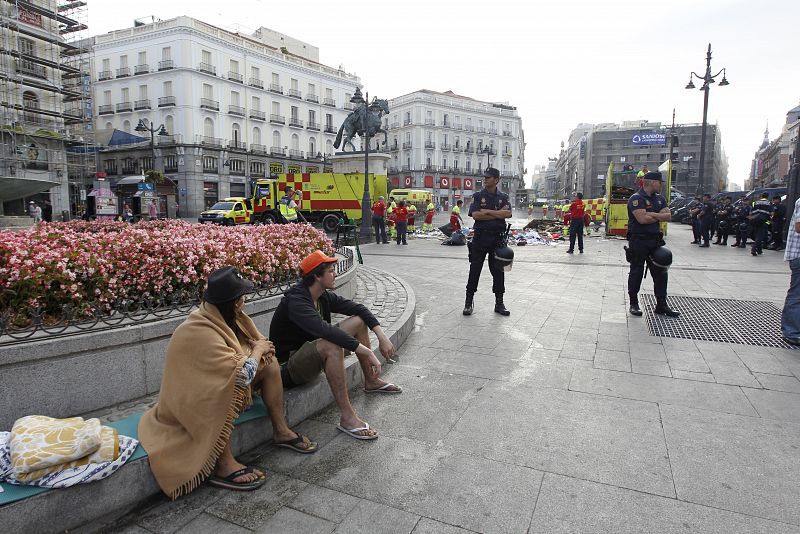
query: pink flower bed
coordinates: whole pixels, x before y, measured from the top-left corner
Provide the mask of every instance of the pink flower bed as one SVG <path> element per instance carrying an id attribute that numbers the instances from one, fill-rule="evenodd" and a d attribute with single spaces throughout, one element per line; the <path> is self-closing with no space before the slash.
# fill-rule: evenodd
<path id="1" fill-rule="evenodd" d="M 186 291 L 194 296 L 209 273 L 222 266 L 234 265 L 249 279 L 258 284 L 295 272 L 304 256 L 317 248 L 332 254 L 332 243 L 322 232 L 303 224 L 226 227 L 211 225 L 195 225 L 173 219 L 131 224 L 120 222 L 92 222 L 44 223 L 24 232 L 0 231 L 0 311 L 9 311 L 20 320 L 36 308 L 44 308 L 48 314 L 59 315 L 63 305 L 70 304 L 85 314 L 95 307 L 107 312 L 113 302 L 122 299 L 156 298 Z"/>

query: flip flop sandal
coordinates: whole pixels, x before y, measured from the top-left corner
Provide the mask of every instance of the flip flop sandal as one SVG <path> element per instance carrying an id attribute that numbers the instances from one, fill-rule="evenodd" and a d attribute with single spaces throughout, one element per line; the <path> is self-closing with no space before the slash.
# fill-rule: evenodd
<path id="1" fill-rule="evenodd" d="M 337 429 L 349 436 L 355 439 L 362 440 L 373 440 L 379 438 L 377 433 L 370 435 L 361 435 L 357 433 L 364 430 L 370 430 L 368 423 L 364 423 L 364 426 L 351 429 L 347 429 L 340 425 L 337 425 Z"/>
<path id="2" fill-rule="evenodd" d="M 402 388 L 392 383 L 387 383 L 379 388 L 371 389 L 364 389 L 364 393 L 372 393 L 393 394 L 397 394 L 402 393 Z"/>
<path id="3" fill-rule="evenodd" d="M 234 479 L 243 475 L 249 474 L 254 472 L 255 468 L 251 466 L 247 466 L 230 474 L 225 477 L 220 477 L 213 474 L 208 480 L 209 485 L 226 489 L 237 491 L 252 491 L 264 485 L 267 477 L 261 476 L 254 481 L 246 482 L 235 482 Z"/>
<path id="4" fill-rule="evenodd" d="M 276 442 L 275 445 L 280 447 L 284 447 L 296 452 L 304 454 L 310 454 L 316 452 L 318 449 L 316 443 L 309 440 L 308 442 L 305 441 L 306 437 L 299 434 L 297 437 L 285 442 Z M 305 443 L 309 446 L 306 448 L 299 447 L 299 445 Z"/>

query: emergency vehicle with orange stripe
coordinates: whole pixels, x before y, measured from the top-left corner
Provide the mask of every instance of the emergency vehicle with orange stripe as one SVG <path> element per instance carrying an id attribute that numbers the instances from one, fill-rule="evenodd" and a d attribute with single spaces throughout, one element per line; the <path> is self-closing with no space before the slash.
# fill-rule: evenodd
<path id="1" fill-rule="evenodd" d="M 340 173 L 290 173 L 273 175 L 267 179 L 259 179 L 254 182 L 248 208 L 252 210 L 252 222 L 266 224 L 287 222 L 280 212 L 279 203 L 288 185 L 295 191 L 294 198 L 298 211 L 307 222 L 320 223 L 324 230 L 330 232 L 335 231 L 341 219 L 360 220 L 362 215 L 362 202 L 364 187 L 364 175 L 359 173 L 346 174 Z M 387 176 L 370 174 L 369 179 L 370 198 L 374 201 L 378 196 L 387 196 Z"/>

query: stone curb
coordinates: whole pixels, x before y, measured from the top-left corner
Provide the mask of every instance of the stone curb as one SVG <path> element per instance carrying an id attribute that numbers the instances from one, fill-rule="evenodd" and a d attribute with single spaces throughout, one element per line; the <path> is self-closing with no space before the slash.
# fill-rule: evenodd
<path id="1" fill-rule="evenodd" d="M 161 492 L 149 468 L 145 458 L 128 463 L 108 479 L 63 490 L 53 490 L 0 507 L 0 522 L 6 532 L 60 532 L 80 526 L 102 517 L 120 517 L 142 501 Z M 322 374 L 319 379 L 308 385 L 288 390 L 285 395 L 286 418 L 290 426 L 296 425 L 331 404 L 334 400 L 325 378 Z M 266 443 L 273 432 L 269 419 L 261 418 L 238 425 L 233 435 L 232 446 L 236 456 Z M 399 348 L 414 328 L 416 301 L 414 291 L 406 281 L 384 272 L 388 276 L 395 278 L 401 283 L 406 292 L 407 297 L 405 310 L 396 322 L 385 329 L 394 346 Z M 347 377 L 351 391 L 361 386 L 363 378 L 358 361 L 352 354 L 345 359 Z"/>

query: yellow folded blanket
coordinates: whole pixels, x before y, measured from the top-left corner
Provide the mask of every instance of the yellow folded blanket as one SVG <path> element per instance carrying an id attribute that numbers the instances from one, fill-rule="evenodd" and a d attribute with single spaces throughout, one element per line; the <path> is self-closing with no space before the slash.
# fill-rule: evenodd
<path id="1" fill-rule="evenodd" d="M 34 415 L 17 419 L 12 428 L 10 442 L 10 457 L 15 476 L 20 481 L 34 480 L 53 472 L 76 466 L 116 460 L 119 453 L 119 442 L 117 430 L 102 426 L 97 418 L 84 421 L 81 417 L 58 419 Z"/>

